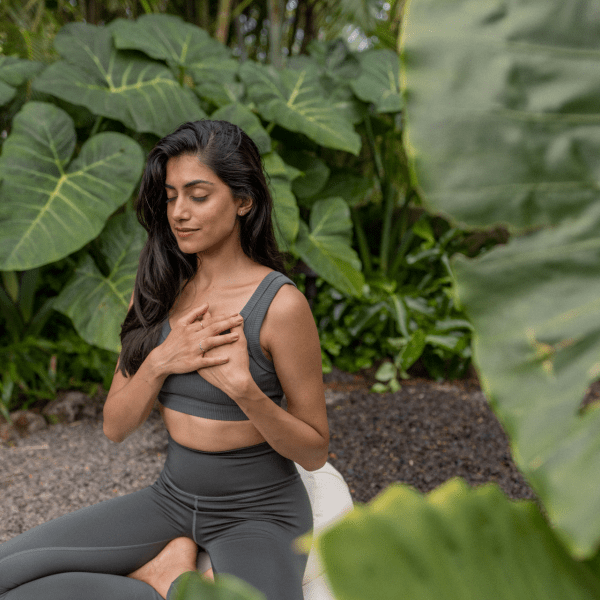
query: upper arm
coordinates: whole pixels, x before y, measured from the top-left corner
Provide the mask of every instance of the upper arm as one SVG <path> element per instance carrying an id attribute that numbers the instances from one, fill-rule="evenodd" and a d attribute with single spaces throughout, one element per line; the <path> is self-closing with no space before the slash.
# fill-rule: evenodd
<path id="1" fill-rule="evenodd" d="M 128 381 L 128 378 L 122 374 L 119 367 L 120 357 L 119 357 L 116 364 L 115 371 L 108 394 L 110 394 L 118 391 L 126 385 Z M 134 299 L 134 292 L 132 292 L 130 300 L 128 307 L 128 312 L 133 305 Z"/>
<path id="2" fill-rule="evenodd" d="M 328 441 L 329 438 L 323 381 L 320 343 L 316 325 L 306 298 L 298 289 L 290 285 L 284 285 L 278 291 L 269 308 L 261 330 L 261 338 L 272 357 L 277 375 L 287 399 L 289 413 L 313 427 L 317 431 Z"/>

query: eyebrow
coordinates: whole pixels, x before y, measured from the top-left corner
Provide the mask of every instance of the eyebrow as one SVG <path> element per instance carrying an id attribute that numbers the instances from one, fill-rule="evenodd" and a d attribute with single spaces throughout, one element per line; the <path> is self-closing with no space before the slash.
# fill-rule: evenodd
<path id="1" fill-rule="evenodd" d="M 194 180 L 187 183 L 182 187 L 187 188 L 200 184 L 205 184 L 214 185 L 214 183 L 205 180 L 199 179 L 195 180 Z M 175 189 L 175 187 L 165 183 L 165 187 L 169 189 Z"/>

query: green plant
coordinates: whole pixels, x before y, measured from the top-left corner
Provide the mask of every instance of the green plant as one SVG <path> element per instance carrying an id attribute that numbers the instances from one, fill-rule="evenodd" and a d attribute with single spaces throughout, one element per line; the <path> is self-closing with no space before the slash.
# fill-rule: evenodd
<path id="1" fill-rule="evenodd" d="M 140 176 L 144 151 L 179 122 L 208 115 L 237 123 L 253 137 L 261 151 L 272 188 L 278 244 L 295 260 L 304 263 L 349 300 L 348 310 L 374 306 L 391 293 L 384 344 L 362 349 L 352 364 L 343 349 L 336 359 L 343 368 L 355 368 L 385 356 L 394 358 L 402 371 L 407 369 L 409 355 L 418 354 L 436 378 L 459 372 L 467 362 L 465 326 L 453 305 L 445 260 L 453 251 L 454 234 L 424 218 L 414 218 L 419 196 L 410 180 L 403 150 L 397 54 L 377 48 L 356 55 L 342 42 L 311 42 L 309 55 L 292 57 L 281 71 L 248 59 L 241 64 L 228 48 L 197 27 L 172 15 L 146 14 L 136 20 L 118 20 L 100 28 L 86 23 L 68 23 L 54 38 L 58 59 L 42 68 L 22 61 L 10 66 L 20 73 L 19 85 L 34 76 L 29 85 L 42 101 L 32 102 L 21 96 L 11 100 L 11 111 L 18 109 L 0 156 L 0 235 L 0 270 L 23 271 L 72 257 L 68 267 L 73 278 L 56 290 L 54 308 L 72 319 L 78 334 L 89 343 L 114 352 L 119 350 L 117 330 L 126 310 L 144 233 L 131 216 L 131 199 Z M 347 311 L 333 330 L 354 329 L 353 340 L 362 333 Z M 332 358 L 335 344 L 327 327 L 321 329 L 328 358 Z M 427 344 L 417 343 L 424 332 Z M 400 318 L 398 311 L 411 312 Z"/>
<path id="2" fill-rule="evenodd" d="M 431 375 L 437 378 L 453 378 L 463 375 L 470 362 L 470 324 L 455 304 L 449 262 L 450 257 L 457 252 L 466 252 L 464 233 L 449 226 L 440 219 L 433 219 L 422 213 L 411 229 L 411 244 L 404 252 L 404 258 L 410 266 L 398 279 L 382 278 L 369 281 L 359 298 L 344 295 L 321 280 L 317 282 L 318 290 L 313 309 L 321 340 L 324 370 L 328 372 L 333 364 L 343 370 L 352 372 L 370 366 L 383 357 L 392 357 L 392 361 L 383 362 L 375 377 L 381 382 L 373 387 L 374 392 L 395 391 L 399 388 L 399 377 L 407 377 L 407 369 L 420 359 Z M 440 230 L 438 237 L 434 234 L 432 223 Z"/>

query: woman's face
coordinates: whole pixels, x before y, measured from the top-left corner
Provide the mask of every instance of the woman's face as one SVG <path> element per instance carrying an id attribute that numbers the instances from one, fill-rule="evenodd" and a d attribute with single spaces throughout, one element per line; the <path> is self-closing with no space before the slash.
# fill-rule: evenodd
<path id="1" fill-rule="evenodd" d="M 251 201 L 233 198 L 230 188 L 208 167 L 199 161 L 197 156 L 184 155 L 169 159 L 166 166 L 166 175 L 165 186 L 167 201 L 167 216 L 169 224 L 181 251 L 187 254 L 205 253 L 217 250 L 227 244 L 239 244 L 239 227 L 237 216 L 245 213 L 250 209 Z"/>

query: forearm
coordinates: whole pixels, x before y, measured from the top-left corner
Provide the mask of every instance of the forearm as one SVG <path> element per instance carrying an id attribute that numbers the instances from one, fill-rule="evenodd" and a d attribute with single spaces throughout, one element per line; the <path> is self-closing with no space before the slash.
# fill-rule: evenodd
<path id="1" fill-rule="evenodd" d="M 156 398 L 167 375 L 160 367 L 155 357 L 151 352 L 135 374 L 127 379 L 127 383 L 117 390 L 110 390 L 103 411 L 104 422 L 103 429 L 106 436 L 113 441 L 121 442 L 147 420 L 152 409 Z"/>
<path id="2" fill-rule="evenodd" d="M 283 456 L 292 460 L 307 470 L 311 471 L 321 467 L 326 463 L 328 452 L 328 439 L 324 438 L 316 429 L 279 407 L 258 388 L 253 380 L 233 398 L 271 447 Z"/>

